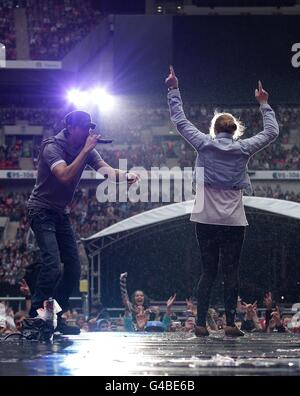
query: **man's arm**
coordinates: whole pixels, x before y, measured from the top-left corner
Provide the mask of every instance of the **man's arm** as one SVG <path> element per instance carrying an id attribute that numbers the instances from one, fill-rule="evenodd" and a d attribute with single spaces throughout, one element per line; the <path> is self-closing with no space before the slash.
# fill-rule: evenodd
<path id="1" fill-rule="evenodd" d="M 268 93 L 263 89 L 260 80 L 259 83 L 259 87 L 255 91 L 255 96 L 260 105 L 260 110 L 262 114 L 263 118 L 263 124 L 264 128 L 263 131 L 252 137 L 247 139 L 241 140 L 241 145 L 248 154 L 252 156 L 254 154 L 267 146 L 277 138 L 279 134 L 279 127 L 274 112 L 268 103 Z"/>
<path id="2" fill-rule="evenodd" d="M 168 101 L 170 112 L 171 117 L 171 121 L 175 124 L 178 131 L 198 152 L 205 140 L 207 140 L 208 136 L 197 129 L 191 122 L 187 120 L 183 108 L 181 96 L 178 87 L 178 80 L 175 74 L 174 70 L 172 66 L 170 66 L 170 73 L 165 82 L 169 90 L 168 95 Z"/>
<path id="3" fill-rule="evenodd" d="M 127 172 L 123 170 L 117 169 L 112 168 L 109 164 L 104 161 L 99 153 L 95 148 L 89 154 L 87 161 L 87 164 L 106 178 L 107 178 L 114 182 L 126 182 L 130 185 L 140 180 L 140 176 L 134 172 Z"/>
<path id="4" fill-rule="evenodd" d="M 97 172 L 101 173 L 102 175 L 115 182 L 125 182 L 125 181 L 130 185 L 140 180 L 140 178 L 138 174 L 133 172 L 127 172 L 123 170 L 113 168 L 103 160 L 102 159 L 98 161 L 97 170 Z"/>
<path id="5" fill-rule="evenodd" d="M 102 160 L 98 161 L 97 168 L 98 166 L 97 172 L 101 173 L 101 174 L 106 176 L 107 178 L 112 180 L 115 181 L 126 181 L 126 174 L 127 172 L 122 170 L 116 169 L 112 167 L 107 163 L 104 160 L 100 159 Z"/>
<path id="6" fill-rule="evenodd" d="M 60 182 L 64 184 L 68 184 L 75 178 L 82 167 L 85 163 L 91 151 L 93 150 L 97 143 L 97 134 L 91 134 L 87 137 L 85 145 L 73 162 L 69 165 L 66 164 L 64 160 L 60 160 L 53 164 L 50 164 L 50 168 L 53 174 L 58 178 Z M 46 147 L 43 154 L 46 159 L 49 154 Z"/>

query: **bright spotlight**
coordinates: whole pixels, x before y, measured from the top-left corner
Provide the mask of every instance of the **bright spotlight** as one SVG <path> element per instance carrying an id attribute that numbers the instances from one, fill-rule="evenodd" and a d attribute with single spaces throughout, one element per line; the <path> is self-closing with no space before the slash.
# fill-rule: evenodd
<path id="1" fill-rule="evenodd" d="M 67 96 L 68 96 L 68 100 L 72 103 L 77 107 L 81 107 L 86 105 L 89 99 L 89 97 L 88 93 L 84 91 L 80 91 L 76 89 L 71 89 L 73 90 L 70 90 Z"/>
<path id="2" fill-rule="evenodd" d="M 93 101 L 97 106 L 100 112 L 108 112 L 112 110 L 116 104 L 115 97 L 109 94 L 105 91 L 105 89 L 100 88 L 96 88 L 91 92 L 91 96 Z"/>

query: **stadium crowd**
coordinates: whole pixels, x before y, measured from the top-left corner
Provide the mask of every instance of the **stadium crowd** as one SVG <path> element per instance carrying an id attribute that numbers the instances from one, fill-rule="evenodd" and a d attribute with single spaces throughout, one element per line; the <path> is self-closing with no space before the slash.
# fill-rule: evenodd
<path id="1" fill-rule="evenodd" d="M 14 22 L 14 18 L 13 1 L 11 0 L 5 0 L 0 2 L 0 31 L 1 43 L 5 45 L 6 49 L 6 59 L 12 60 L 16 59 L 16 38 Z"/>
<path id="2" fill-rule="evenodd" d="M 98 147 L 104 158 L 117 168 L 119 158 L 127 159 L 129 167 L 140 166 L 149 169 L 153 166 L 176 165 L 182 167 L 193 167 L 195 159 L 195 154 L 187 143 L 174 133 L 174 127 L 170 126 L 168 107 L 158 107 L 141 105 L 127 108 L 112 117 L 102 117 L 100 131 L 104 130 L 104 134 L 113 138 L 118 148 Z M 281 130 L 279 139 L 266 149 L 260 152 L 249 161 L 248 170 L 300 170 L 300 142 L 290 143 L 290 133 L 300 125 L 300 107 L 291 107 L 277 106 L 276 113 Z M 12 108 L 0 108 L 0 119 L 2 125 L 14 125 L 20 120 L 27 121 L 29 125 L 41 125 L 44 129 L 44 137 L 55 135 L 63 128 L 62 120 L 67 111 L 62 109 L 44 108 Z M 38 146 L 42 137 L 36 137 L 31 140 L 22 141 L 21 136 L 16 136 L 15 143 L 0 146 L 0 169 L 20 169 L 20 157 L 32 157 L 32 169 L 35 165 L 38 152 Z M 262 130 L 261 119 L 256 107 L 250 108 L 218 108 L 217 111 L 228 111 L 238 116 L 246 126 L 245 139 Z M 203 131 L 208 131 L 210 121 L 215 111 L 214 107 L 189 104 L 186 108 L 187 116 Z M 164 134 L 155 134 L 157 128 Z"/>
<path id="3" fill-rule="evenodd" d="M 167 106 L 141 105 L 126 109 L 103 123 L 104 132 L 118 141 L 124 147 L 100 150 L 104 159 L 117 168 L 120 158 L 128 159 L 128 167 L 137 166 L 149 167 L 167 165 L 169 159 L 175 159 L 180 167 L 194 166 L 195 154 L 181 139 L 177 139 L 170 125 Z M 93 9 L 91 1 L 69 0 L 21 0 L 20 7 L 26 8 L 28 37 L 31 59 L 42 60 L 62 60 L 101 20 L 101 13 Z M 99 304 L 93 307 L 89 317 L 85 316 L 80 309 L 74 309 L 63 314 L 68 323 L 78 326 L 83 331 L 154 331 L 193 332 L 196 324 L 197 308 L 191 297 L 186 300 L 186 305 L 180 312 L 174 309 L 176 295 L 171 296 L 162 307 L 155 305 L 142 290 L 136 290 L 129 300 L 123 273 L 120 274 L 120 285 L 124 312 L 118 317 L 111 316 L 110 311 Z M 27 299 L 24 310 L 15 311 L 6 302 L 0 302 L 0 335 L 7 335 L 20 330 L 23 318 L 27 318 L 31 301 L 31 290 L 23 277 L 26 269 L 34 262 L 34 249 L 29 249 L 27 238 L 30 228 L 26 218 L 26 202 L 30 193 L 0 191 L 0 217 L 17 223 L 15 239 L 11 241 L 7 239 L 0 243 L 0 282 L 20 286 L 20 292 Z M 162 203 L 98 203 L 94 189 L 78 188 L 71 206 L 70 217 L 78 239 L 92 234 L 126 218 L 161 205 Z M 290 142 L 291 131 L 300 125 L 300 107 L 274 106 L 281 131 L 278 141 L 254 157 L 249 164 L 249 170 L 300 170 L 300 146 Z M 259 310 L 257 304 L 238 300 L 236 320 L 239 327 L 246 332 L 285 333 L 300 332 L 300 312 L 284 314 L 280 305 L 275 302 L 272 293 L 268 292 L 261 298 L 265 309 Z M 61 121 L 65 113 L 62 109 L 40 108 L 10 108 L 0 108 L 0 125 L 16 125 L 20 120 L 27 121 L 29 125 L 41 125 L 44 129 L 44 137 L 57 133 L 62 127 Z M 38 152 L 37 142 L 10 137 L 9 143 L 0 146 L 0 169 L 20 169 L 20 158 L 32 158 L 34 168 Z M 6 57 L 10 60 L 16 59 L 15 0 L 1 0 L 0 5 L 0 40 L 6 47 Z M 256 106 L 229 108 L 219 107 L 218 110 L 231 112 L 239 117 L 247 127 L 245 138 L 249 137 L 262 129 L 262 121 Z M 186 116 L 203 131 L 208 131 L 210 121 L 214 114 L 215 107 L 186 102 Z M 300 202 L 300 193 L 265 184 L 255 186 L 254 195 Z M 223 311 L 211 306 L 207 318 L 207 326 L 212 333 L 222 331 L 226 323 Z M 153 133 L 156 128 L 167 133 Z"/>
<path id="4" fill-rule="evenodd" d="M 152 209 L 167 203 L 163 202 L 160 196 L 160 202 L 143 202 L 99 203 L 96 196 L 96 189 L 78 188 L 75 194 L 74 199 L 70 208 L 70 219 L 76 234 L 78 240 L 82 237 L 87 237 L 107 227 L 124 219 L 145 211 Z M 28 241 L 28 233 L 30 228 L 26 218 L 26 202 L 30 193 L 8 193 L 0 192 L 0 217 L 9 218 L 9 220 L 18 223 L 15 239 L 11 241 L 0 242 L 0 282 L 5 281 L 12 285 L 16 284 L 16 274 L 32 262 L 32 253 L 30 249 L 26 249 L 26 245 Z M 269 185 L 264 184 L 254 186 L 254 196 L 268 197 L 292 201 L 300 203 L 300 193 L 291 190 L 285 191 L 279 183 L 275 188 Z"/>
<path id="5" fill-rule="evenodd" d="M 22 148 L 23 144 L 22 140 L 17 140 L 15 144 L 9 145 L 8 146 L 0 145 L 0 169 L 20 169 L 20 158 L 22 155 Z"/>
<path id="6" fill-rule="evenodd" d="M 63 317 L 68 325 L 80 328 L 81 332 L 95 331 L 100 332 L 122 331 L 131 332 L 178 332 L 193 333 L 196 325 L 197 307 L 192 298 L 186 299 L 186 306 L 182 306 L 175 310 L 176 294 L 170 297 L 165 304 L 159 306 L 151 301 L 142 290 L 136 290 L 130 299 L 122 287 L 125 274 L 120 275 L 121 293 L 124 309 L 118 317 L 114 316 L 101 303 L 93 305 L 89 315 L 83 314 L 80 308 L 70 310 L 64 313 Z M 267 292 L 262 298 L 263 306 L 259 310 L 257 303 L 246 303 L 239 296 L 236 309 L 236 325 L 245 333 L 259 332 L 264 333 L 300 333 L 300 312 L 296 304 L 287 312 L 282 310 L 282 306 L 275 302 L 271 292 Z M 22 321 L 27 318 L 31 305 L 31 291 L 24 277 L 19 283 L 21 293 L 26 301 L 24 310 L 15 310 L 4 302 L 0 302 L 0 336 L 4 336 L 21 331 L 22 327 Z M 211 334 L 222 333 L 226 323 L 226 318 L 222 309 L 211 307 L 207 315 L 207 328 Z"/>
<path id="7" fill-rule="evenodd" d="M 98 24 L 101 17 L 100 11 L 92 8 L 90 0 L 83 1 L 77 0 L 24 0 L 20 1 L 10 0 L 2 0 L 0 6 L 0 33 L 1 41 L 6 47 L 6 60 L 16 60 L 17 56 L 16 49 L 15 19 L 14 12 L 15 8 L 22 8 L 26 9 L 28 42 L 30 51 L 30 59 L 35 60 L 62 60 L 65 55 L 73 48 Z"/>
<path id="8" fill-rule="evenodd" d="M 71 0 L 67 1 L 53 0 L 26 0 L 25 3 L 27 14 L 30 51 L 30 55 L 31 59 L 44 60 L 60 60 L 74 47 L 99 23 L 100 16 L 100 11 L 93 9 L 90 1 Z"/>

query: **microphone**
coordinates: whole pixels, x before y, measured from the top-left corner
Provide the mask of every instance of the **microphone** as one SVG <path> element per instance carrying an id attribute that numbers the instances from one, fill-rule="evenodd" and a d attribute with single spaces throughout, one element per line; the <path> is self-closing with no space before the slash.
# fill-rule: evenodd
<path id="1" fill-rule="evenodd" d="M 113 142 L 113 140 L 111 139 L 103 139 L 100 137 L 97 138 L 98 143 L 103 144 L 108 144 Z"/>

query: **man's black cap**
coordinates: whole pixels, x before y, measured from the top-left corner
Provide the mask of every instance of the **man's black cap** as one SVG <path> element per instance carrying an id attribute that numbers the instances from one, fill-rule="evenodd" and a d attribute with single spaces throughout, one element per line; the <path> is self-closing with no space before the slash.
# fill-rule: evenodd
<path id="1" fill-rule="evenodd" d="M 73 111 L 69 113 L 64 117 L 64 119 L 65 127 L 72 126 L 78 126 L 85 127 L 89 126 L 91 130 L 96 128 L 96 124 L 92 122 L 90 114 L 86 112 L 82 111 Z"/>

